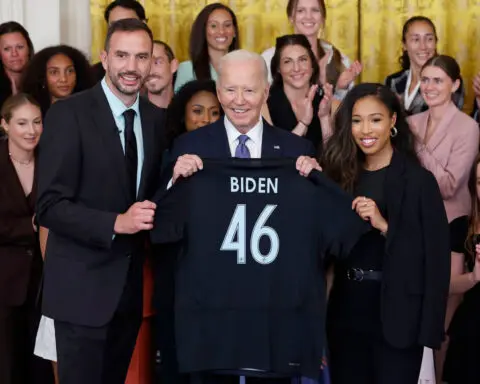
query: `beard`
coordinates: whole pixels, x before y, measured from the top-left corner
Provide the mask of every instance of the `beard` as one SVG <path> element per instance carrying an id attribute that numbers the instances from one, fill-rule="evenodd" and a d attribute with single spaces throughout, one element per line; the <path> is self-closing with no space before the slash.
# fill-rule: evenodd
<path id="1" fill-rule="evenodd" d="M 139 92 L 143 85 L 145 78 L 141 76 L 138 72 L 132 71 L 127 71 L 125 72 L 121 72 L 114 74 L 109 74 L 112 83 L 119 92 L 126 95 L 131 96 L 136 94 Z M 137 78 L 138 81 L 136 85 L 129 86 L 122 84 L 120 80 L 122 76 L 131 76 Z"/>
<path id="2" fill-rule="evenodd" d="M 154 95 L 160 95 L 168 88 L 169 84 L 164 84 L 161 82 L 162 78 L 156 75 L 151 75 L 150 77 L 149 75 L 145 81 L 145 87 L 147 88 L 148 92 Z M 155 82 L 150 82 L 148 81 L 152 79 L 153 80 L 158 80 Z"/>

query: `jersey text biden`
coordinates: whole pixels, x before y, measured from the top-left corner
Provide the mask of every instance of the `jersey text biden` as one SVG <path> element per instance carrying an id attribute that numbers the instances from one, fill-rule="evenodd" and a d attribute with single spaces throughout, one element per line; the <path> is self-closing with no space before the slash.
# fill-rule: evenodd
<path id="1" fill-rule="evenodd" d="M 278 178 L 271 178 L 261 177 L 257 178 L 249 177 L 230 177 L 230 182 L 231 192 L 236 193 L 254 193 L 271 194 L 269 193 L 278 194 Z"/>

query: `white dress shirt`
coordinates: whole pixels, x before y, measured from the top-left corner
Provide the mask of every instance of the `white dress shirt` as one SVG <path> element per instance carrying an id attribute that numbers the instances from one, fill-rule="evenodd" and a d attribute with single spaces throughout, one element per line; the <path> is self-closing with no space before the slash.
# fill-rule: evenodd
<path id="1" fill-rule="evenodd" d="M 412 102 L 419 91 L 420 87 L 420 80 L 415 86 L 415 87 L 411 93 L 409 95 L 409 90 L 411 85 L 412 77 L 411 70 L 408 70 L 408 73 L 406 86 L 404 96 L 404 107 L 407 111 L 409 109 Z"/>
<path id="2" fill-rule="evenodd" d="M 249 150 L 251 158 L 261 158 L 262 143 L 263 133 L 263 121 L 260 116 L 259 120 L 253 128 L 249 130 L 246 134 L 249 138 L 245 144 Z M 243 134 L 237 130 L 227 117 L 225 114 L 224 121 L 224 125 L 226 130 L 231 156 L 235 157 L 236 149 L 239 143 L 239 136 Z"/>

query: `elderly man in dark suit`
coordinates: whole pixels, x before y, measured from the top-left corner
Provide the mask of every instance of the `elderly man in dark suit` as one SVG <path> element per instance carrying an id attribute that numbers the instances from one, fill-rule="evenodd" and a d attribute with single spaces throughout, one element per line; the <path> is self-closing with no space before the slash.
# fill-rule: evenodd
<path id="1" fill-rule="evenodd" d="M 210 125 L 189 133 L 179 138 L 174 145 L 172 152 L 172 159 L 176 161 L 173 173 L 172 183 L 179 177 L 187 177 L 202 168 L 201 158 L 225 158 L 229 157 L 252 158 L 273 158 L 288 157 L 297 158 L 297 168 L 302 175 L 307 175 L 314 168 L 319 168 L 317 161 L 313 158 L 315 151 L 313 145 L 306 140 L 295 135 L 270 125 L 261 116 L 261 110 L 268 97 L 268 72 L 263 57 L 245 50 L 237 50 L 226 55 L 220 60 L 219 77 L 217 84 L 217 94 L 220 102 L 225 112 L 225 117 Z"/>
<path id="2" fill-rule="evenodd" d="M 171 158 L 175 163 L 172 178 L 169 184 L 175 183 L 178 178 L 187 177 L 202 169 L 202 158 L 219 159 L 232 157 L 243 158 L 280 158 L 285 157 L 297 159 L 296 166 L 301 175 L 307 176 L 312 169 L 321 169 L 314 158 L 315 150 L 311 142 L 289 132 L 269 125 L 261 116 L 262 107 L 268 97 L 268 72 L 262 56 L 243 50 L 238 50 L 223 56 L 220 62 L 219 75 L 217 83 L 217 94 L 226 116 L 212 124 L 179 137 L 173 146 Z M 171 296 L 174 289 L 171 277 L 173 273 L 173 257 L 165 257 L 170 253 L 174 254 L 175 250 L 162 248 L 163 260 L 162 276 L 156 276 L 157 284 L 161 282 L 162 292 L 157 288 L 157 305 L 163 326 L 159 326 L 159 333 L 163 336 L 160 349 L 164 351 L 162 357 L 170 369 L 175 366 L 175 348 L 172 343 L 173 323 L 171 307 L 173 303 Z M 238 375 L 201 375 L 193 379 L 202 384 L 223 384 L 244 382 L 246 378 L 238 376 L 248 374 L 248 371 L 237 371 Z M 261 378 L 247 377 L 246 384 L 253 384 L 258 381 L 262 383 L 290 383 L 291 378 L 273 377 L 257 373 Z M 180 382 L 178 376 L 175 382 Z"/>
<path id="3" fill-rule="evenodd" d="M 152 33 L 144 22 L 134 19 L 124 19 L 112 24 L 107 34 L 102 60 L 106 75 L 103 81 L 90 90 L 54 104 L 46 117 L 44 134 L 40 144 L 37 214 L 39 223 L 50 230 L 46 253 L 43 313 L 55 320 L 59 375 L 61 384 L 124 384 L 142 317 L 142 268 L 144 259 L 145 231 L 151 229 L 155 205 L 148 200 L 154 191 L 160 170 L 163 146 L 160 135 L 163 123 L 163 112 L 138 95 L 150 70 L 153 42 Z"/>

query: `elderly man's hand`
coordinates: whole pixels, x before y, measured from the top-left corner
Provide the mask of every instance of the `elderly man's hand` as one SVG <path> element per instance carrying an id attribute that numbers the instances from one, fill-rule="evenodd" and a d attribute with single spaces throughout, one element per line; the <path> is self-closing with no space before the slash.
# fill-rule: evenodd
<path id="1" fill-rule="evenodd" d="M 296 168 L 302 176 L 307 177 L 313 169 L 317 170 L 322 171 L 322 169 L 319 164 L 317 160 L 314 158 L 306 156 L 299 156 L 296 163 Z"/>
<path id="2" fill-rule="evenodd" d="M 179 177 L 188 177 L 190 176 L 199 170 L 203 169 L 203 163 L 201 159 L 197 155 L 185 154 L 186 155 L 179 156 L 174 167 L 172 181 L 174 184 Z"/>

